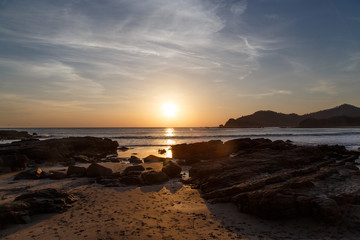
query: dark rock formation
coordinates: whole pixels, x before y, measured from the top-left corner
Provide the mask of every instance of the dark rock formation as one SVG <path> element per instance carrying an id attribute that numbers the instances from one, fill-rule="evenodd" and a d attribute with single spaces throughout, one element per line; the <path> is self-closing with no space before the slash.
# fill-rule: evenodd
<path id="1" fill-rule="evenodd" d="M 343 105 L 333 108 L 316 112 L 303 115 L 291 114 L 287 114 L 279 113 L 271 111 L 258 111 L 253 114 L 234 119 L 233 118 L 228 120 L 223 127 L 230 128 L 250 128 L 273 127 L 297 127 L 299 123 L 303 120 L 310 118 L 317 119 L 322 119 L 343 116 L 354 118 L 360 118 L 360 108 L 347 104 L 343 104 Z M 349 126 L 354 126 L 352 122 L 351 121 Z M 345 121 L 343 124 L 347 122 Z"/>
<path id="2" fill-rule="evenodd" d="M 112 170 L 109 168 L 108 168 L 96 163 L 92 163 L 87 169 L 87 176 L 89 177 L 93 177 L 110 176 L 112 174 Z"/>
<path id="3" fill-rule="evenodd" d="M 167 160 L 166 158 L 163 158 L 152 155 L 150 155 L 143 159 L 144 161 L 145 162 L 163 162 Z"/>
<path id="4" fill-rule="evenodd" d="M 182 170 L 182 169 L 176 162 L 172 161 L 168 161 L 164 163 L 164 167 L 162 168 L 162 172 L 164 172 L 168 177 L 172 178 L 179 177 Z"/>
<path id="5" fill-rule="evenodd" d="M 81 167 L 72 165 L 68 167 L 67 174 L 69 176 L 83 177 L 87 176 L 87 169 L 85 167 Z"/>
<path id="6" fill-rule="evenodd" d="M 360 204 L 360 197 L 358 184 L 360 180 L 360 172 L 354 162 L 358 157 L 359 153 L 346 150 L 343 146 L 331 146 L 323 145 L 315 147 L 296 146 L 284 141 L 273 141 L 266 139 L 238 139 L 226 142 L 223 146 L 229 153 L 233 153 L 234 157 L 220 158 L 202 161 L 193 165 L 190 171 L 190 179 L 186 181 L 201 189 L 203 197 L 214 202 L 232 202 L 237 205 L 239 210 L 245 213 L 250 213 L 264 218 L 275 219 L 288 218 L 302 216 L 309 216 L 331 222 L 335 222 L 339 220 L 349 204 Z"/>
<path id="7" fill-rule="evenodd" d="M 137 164 L 142 163 L 142 160 L 141 159 L 137 157 L 132 155 L 128 160 L 130 163 Z"/>
<path id="8" fill-rule="evenodd" d="M 149 185 L 156 184 L 160 184 L 165 182 L 169 180 L 169 178 L 164 172 L 152 171 L 148 171 L 141 173 L 141 177 L 144 183 L 145 184 Z"/>
<path id="9" fill-rule="evenodd" d="M 74 162 L 80 156 L 84 156 L 88 158 L 100 159 L 110 154 L 116 154 L 118 143 L 109 139 L 105 139 L 92 137 L 68 137 L 70 138 L 57 139 L 53 139 L 41 141 L 23 141 L 0 145 L 0 158 L 2 159 L 7 156 L 25 156 L 31 161 L 36 163 L 53 162 L 64 162 L 70 164 Z M 3 163 L 3 164 L 9 165 L 8 163 Z M 14 164 L 17 166 L 22 164 Z M 25 160 L 25 157 L 20 158 Z M 4 162 L 4 160 L 0 161 Z"/>
<path id="10" fill-rule="evenodd" d="M 60 180 L 68 177 L 68 175 L 66 173 L 58 171 L 53 171 L 48 174 L 48 178 L 55 180 Z"/>
<path id="11" fill-rule="evenodd" d="M 319 119 L 309 118 L 304 120 L 299 123 L 298 127 L 301 128 L 325 128 L 346 127 L 355 127 L 360 126 L 360 118 L 349 117 L 345 116 L 338 116 L 340 117 L 335 117 L 323 119 Z"/>
<path id="12" fill-rule="evenodd" d="M 3 225 L 13 223 L 17 224 L 26 223 L 30 221 L 30 216 L 35 214 L 42 213 L 48 213 L 61 212 L 66 211 L 67 208 L 71 207 L 71 203 L 75 202 L 76 200 L 74 196 L 66 192 L 61 190 L 53 189 L 50 188 L 26 193 L 15 198 L 14 202 L 4 204 L 0 205 L 0 225 Z"/>
<path id="13" fill-rule="evenodd" d="M 25 131 L 7 130 L 0 130 L 0 140 L 12 140 L 23 139 L 34 138 L 32 137 L 37 136 L 36 134 L 32 135 Z"/>

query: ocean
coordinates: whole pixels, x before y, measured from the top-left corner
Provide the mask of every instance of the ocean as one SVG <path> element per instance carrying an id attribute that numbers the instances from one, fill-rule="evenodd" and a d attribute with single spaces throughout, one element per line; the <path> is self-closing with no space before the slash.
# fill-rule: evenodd
<path id="1" fill-rule="evenodd" d="M 223 141 L 239 138 L 268 138 L 272 140 L 291 140 L 293 143 L 303 145 L 311 145 L 326 144 L 333 145 L 337 144 L 346 146 L 349 150 L 357 150 L 360 146 L 360 128 L 313 128 L 309 129 L 303 128 L 199 128 L 194 128 L 19 128 L 14 130 L 28 131 L 30 133 L 37 133 L 42 139 L 59 138 L 74 136 L 92 136 L 96 137 L 109 138 L 118 142 L 120 146 L 131 147 L 129 151 L 123 152 L 119 151 L 119 157 L 128 157 L 131 155 L 137 155 L 140 157 L 150 154 L 158 155 L 158 149 L 169 149 L 171 145 L 185 143 L 192 143 L 219 139 Z M 167 153 L 166 157 L 170 157 L 172 153 Z"/>

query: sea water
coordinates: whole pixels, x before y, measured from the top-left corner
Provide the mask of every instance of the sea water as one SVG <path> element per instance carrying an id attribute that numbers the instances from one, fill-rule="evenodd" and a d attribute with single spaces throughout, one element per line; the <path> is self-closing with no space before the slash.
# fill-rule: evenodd
<path id="1" fill-rule="evenodd" d="M 238 138 L 268 138 L 272 140 L 291 140 L 294 144 L 307 145 L 311 145 L 326 144 L 333 145 L 337 144 L 346 146 L 348 149 L 355 150 L 360 147 L 360 128 L 198 128 L 193 128 L 28 128 L 14 129 L 17 130 L 26 131 L 30 133 L 37 133 L 43 139 L 60 138 L 74 136 L 91 136 L 105 138 L 109 138 L 118 142 L 120 146 L 130 147 L 132 150 L 119 154 L 125 157 L 129 155 L 142 153 L 140 155 L 152 153 L 157 154 L 157 149 L 168 149 L 172 145 L 184 143 L 190 143 L 207 141 L 212 140 L 220 140 L 225 141 Z"/>

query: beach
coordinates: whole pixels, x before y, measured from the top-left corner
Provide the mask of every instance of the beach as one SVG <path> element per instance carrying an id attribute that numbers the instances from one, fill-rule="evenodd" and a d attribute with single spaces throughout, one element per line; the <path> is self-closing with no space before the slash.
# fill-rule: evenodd
<path id="1" fill-rule="evenodd" d="M 281 221 L 269 221 L 238 212 L 235 206 L 229 203 L 217 204 L 210 204 L 201 197 L 199 191 L 181 183 L 178 179 L 174 179 L 164 184 L 139 187 L 134 186 L 109 188 L 95 183 L 89 183 L 89 179 L 37 180 L 33 181 L 25 180 L 10 184 L 15 173 L 1 175 L 1 189 L 7 200 L 12 197 L 21 193 L 21 188 L 29 187 L 33 190 L 44 188 L 63 188 L 75 195 L 78 199 L 68 211 L 60 214 L 52 214 L 36 215 L 29 224 L 13 225 L 1 230 L 1 239 L 157 239 L 357 239 L 360 207 L 352 208 L 340 226 L 332 226 L 313 220 L 304 218 Z M 119 170 L 126 166 L 112 163 L 104 164 L 115 170 Z M 161 168 L 161 163 L 153 163 L 145 167 Z M 59 169 L 59 167 L 52 167 L 52 169 Z"/>

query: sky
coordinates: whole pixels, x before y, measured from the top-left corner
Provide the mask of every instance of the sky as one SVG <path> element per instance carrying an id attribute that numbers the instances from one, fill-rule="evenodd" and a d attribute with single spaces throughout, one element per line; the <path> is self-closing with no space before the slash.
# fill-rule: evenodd
<path id="1" fill-rule="evenodd" d="M 360 106 L 360 0 L 240 0 L 64 0 L 60 1 L 44 0 L 0 0 L 0 127 L 180 127 L 217 126 L 224 123 L 230 118 L 235 118 L 250 114 L 258 110 L 273 110 L 278 112 L 303 114 L 337 106 L 345 103 Z M 176 114 L 167 114 L 164 110 L 164 104 L 176 106 Z"/>

